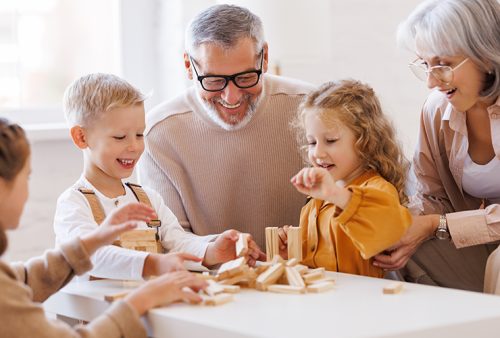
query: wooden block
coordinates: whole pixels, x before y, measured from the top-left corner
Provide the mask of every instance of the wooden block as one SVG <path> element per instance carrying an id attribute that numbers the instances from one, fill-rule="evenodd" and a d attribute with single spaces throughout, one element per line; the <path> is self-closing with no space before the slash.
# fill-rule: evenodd
<path id="1" fill-rule="evenodd" d="M 219 280 L 228 278 L 236 275 L 244 271 L 245 267 L 247 266 L 246 263 L 245 257 L 241 257 L 234 260 L 222 264 L 218 271 L 217 279 Z"/>
<path id="2" fill-rule="evenodd" d="M 215 276 L 210 274 L 209 272 L 205 271 L 206 272 L 199 273 L 195 273 L 195 275 L 199 278 L 206 280 L 215 280 L 216 278 Z"/>
<path id="3" fill-rule="evenodd" d="M 236 285 L 220 285 L 222 286 L 225 293 L 239 293 L 241 289 L 240 286 Z"/>
<path id="4" fill-rule="evenodd" d="M 247 254 L 248 250 L 248 242 L 249 234 L 243 233 L 241 233 L 240 232 L 238 241 L 236 243 L 236 253 L 237 257 L 241 257 Z"/>
<path id="5" fill-rule="evenodd" d="M 216 295 L 224 292 L 224 286 L 219 284 L 216 282 L 212 280 L 207 280 L 208 284 L 208 285 L 204 290 L 205 293 L 210 296 L 214 296 Z"/>
<path id="6" fill-rule="evenodd" d="M 285 270 L 285 274 L 287 278 L 289 286 L 295 286 L 304 288 L 306 286 L 305 285 L 304 281 L 299 273 L 294 268 L 290 267 L 286 267 Z"/>
<path id="7" fill-rule="evenodd" d="M 321 268 L 315 268 L 313 269 L 309 268 L 307 272 L 308 273 L 322 272 L 323 274 L 326 271 L 324 267 L 319 267 Z"/>
<path id="8" fill-rule="evenodd" d="M 247 276 L 246 273 L 243 272 L 239 274 L 226 279 L 220 280 L 219 283 L 223 285 L 233 285 L 247 280 Z"/>
<path id="9" fill-rule="evenodd" d="M 293 259 L 293 258 L 297 259 L 298 262 L 302 261 L 302 241 L 301 228 L 299 227 L 289 227 L 288 229 L 287 236 L 288 258 L 289 259 Z"/>
<path id="10" fill-rule="evenodd" d="M 282 263 L 279 263 L 274 265 L 268 269 L 263 273 L 257 277 L 256 282 L 256 287 L 258 290 L 265 291 L 268 285 L 274 284 L 281 276 L 282 275 L 284 271 L 284 267 Z"/>
<path id="11" fill-rule="evenodd" d="M 392 282 L 388 284 L 383 288 L 383 294 L 396 294 L 400 293 L 403 289 L 403 283 L 401 282 Z"/>
<path id="12" fill-rule="evenodd" d="M 156 230 L 154 229 L 141 229 L 139 230 L 134 230 L 128 231 L 120 235 L 119 240 L 122 241 L 150 241 L 148 240 L 156 241 Z"/>
<path id="13" fill-rule="evenodd" d="M 108 302 L 112 302 L 116 300 L 121 299 L 128 295 L 131 291 L 129 290 L 130 291 L 125 291 L 113 294 L 106 295 L 104 296 L 104 300 Z"/>
<path id="14" fill-rule="evenodd" d="M 325 277 L 315 280 L 313 280 L 305 284 L 311 285 L 326 282 L 335 282 L 335 279 L 333 277 L 325 276 Z"/>
<path id="15" fill-rule="evenodd" d="M 221 305 L 227 303 L 233 300 L 233 295 L 228 293 L 223 293 L 213 296 L 202 296 L 203 299 L 202 304 L 205 305 L 212 305 L 210 306 Z"/>
<path id="16" fill-rule="evenodd" d="M 331 289 L 335 286 L 334 282 L 328 281 L 324 281 L 326 282 L 316 283 L 312 284 L 307 286 L 307 291 L 313 293 L 318 293 L 326 291 Z"/>
<path id="17" fill-rule="evenodd" d="M 279 293 L 294 294 L 300 294 L 305 292 L 305 287 L 287 285 L 275 284 L 271 285 L 270 284 L 267 288 L 268 291 L 273 292 Z"/>
<path id="18" fill-rule="evenodd" d="M 295 258 L 291 258 L 293 259 L 289 259 L 286 263 L 287 268 L 288 267 L 292 267 L 297 265 L 298 264 L 298 260 Z"/>
<path id="19" fill-rule="evenodd" d="M 299 274 L 303 275 L 308 272 L 308 267 L 304 265 L 300 264 L 298 264 L 294 266 L 294 269 L 298 271 L 296 272 L 299 272 Z"/>
<path id="20" fill-rule="evenodd" d="M 316 271 L 302 275 L 303 279 L 306 284 L 310 283 L 316 280 L 324 278 L 324 271 L 318 270 L 320 271 Z"/>
<path id="21" fill-rule="evenodd" d="M 266 251 L 267 261 L 271 261 L 275 255 L 279 255 L 279 244 L 278 227 L 266 227 L 265 229 L 266 245 Z"/>

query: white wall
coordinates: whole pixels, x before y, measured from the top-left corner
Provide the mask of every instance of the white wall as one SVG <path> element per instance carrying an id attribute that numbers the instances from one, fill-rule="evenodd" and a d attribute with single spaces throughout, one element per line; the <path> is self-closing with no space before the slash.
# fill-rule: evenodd
<path id="1" fill-rule="evenodd" d="M 408 156 L 412 154 L 418 127 L 419 110 L 427 93 L 425 85 L 413 77 L 406 64 L 413 58 L 410 53 L 401 51 L 396 47 L 395 34 L 397 26 L 421 0 L 328 0 L 291 1 L 287 0 L 240 0 L 230 2 L 248 7 L 262 18 L 270 48 L 270 66 L 279 64 L 283 75 L 300 78 L 318 84 L 329 80 L 350 77 L 370 83 L 379 95 L 384 106 L 393 119 Z M 174 96 L 187 86 L 182 60 L 183 46 L 183 31 L 190 18 L 201 9 L 221 1 L 205 0 L 151 0 L 147 1 L 123 0 L 121 12 L 125 14 L 122 21 L 123 74 L 130 81 L 146 92 L 154 90 L 149 105 Z M 38 132 L 29 133 L 33 143 L 33 171 L 30 184 L 31 193 L 19 231 L 10 234 L 10 244 L 6 258 L 10 260 L 25 259 L 53 246 L 52 219 L 58 195 L 79 177 L 82 167 L 81 153 L 70 143 L 65 131 L 59 131 L 54 135 L 45 135 L 40 140 Z"/>

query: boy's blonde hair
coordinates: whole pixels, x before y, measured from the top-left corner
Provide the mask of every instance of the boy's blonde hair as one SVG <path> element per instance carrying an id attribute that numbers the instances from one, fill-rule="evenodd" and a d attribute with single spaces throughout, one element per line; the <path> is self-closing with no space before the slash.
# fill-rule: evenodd
<path id="1" fill-rule="evenodd" d="M 384 115 L 379 101 L 371 87 L 358 81 L 348 79 L 335 82 L 329 82 L 322 85 L 316 90 L 307 95 L 299 107 L 297 117 L 292 123 L 297 131 L 300 144 L 305 144 L 305 116 L 313 110 L 318 110 L 321 120 L 330 125 L 340 122 L 352 131 L 357 139 L 355 147 L 366 168 L 375 170 L 385 179 L 396 187 L 399 193 L 400 202 L 404 204 L 409 202 L 404 190 L 409 165 L 395 136 L 395 131 L 389 119 Z"/>
<path id="2" fill-rule="evenodd" d="M 103 113 L 115 108 L 126 107 L 145 102 L 146 96 L 126 81 L 117 76 L 111 74 L 97 73 L 81 76 L 71 84 L 66 90 L 64 94 L 63 107 L 66 119 L 71 126 L 79 125 L 87 128 L 100 119 Z"/>

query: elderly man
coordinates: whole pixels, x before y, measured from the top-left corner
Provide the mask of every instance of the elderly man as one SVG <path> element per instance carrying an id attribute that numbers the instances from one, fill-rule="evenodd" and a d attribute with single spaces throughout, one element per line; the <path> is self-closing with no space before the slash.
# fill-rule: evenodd
<path id="1" fill-rule="evenodd" d="M 288 181 L 303 165 L 294 134 L 289 125 L 304 95 L 313 88 L 309 84 L 266 74 L 268 66 L 268 46 L 265 42 L 261 20 L 247 9 L 230 5 L 216 5 L 205 10 L 194 18 L 187 29 L 184 62 L 188 76 L 195 84 L 180 96 L 158 106 L 147 115 L 146 151 L 139 166 L 139 176 L 143 184 L 154 188 L 161 194 L 184 228 L 200 235 L 220 232 L 230 227 L 251 234 L 262 248 L 264 242 L 264 227 L 298 223 L 300 210 L 305 201 Z"/>

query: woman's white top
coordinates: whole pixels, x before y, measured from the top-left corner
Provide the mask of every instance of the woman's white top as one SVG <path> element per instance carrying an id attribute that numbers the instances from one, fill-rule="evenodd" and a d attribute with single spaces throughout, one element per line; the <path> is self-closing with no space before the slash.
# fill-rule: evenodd
<path id="1" fill-rule="evenodd" d="M 496 155 L 489 163 L 482 165 L 476 164 L 467 153 L 464 164 L 462 182 L 463 190 L 470 195 L 479 198 L 484 198 L 488 200 L 489 204 L 500 204 L 500 160 Z"/>

